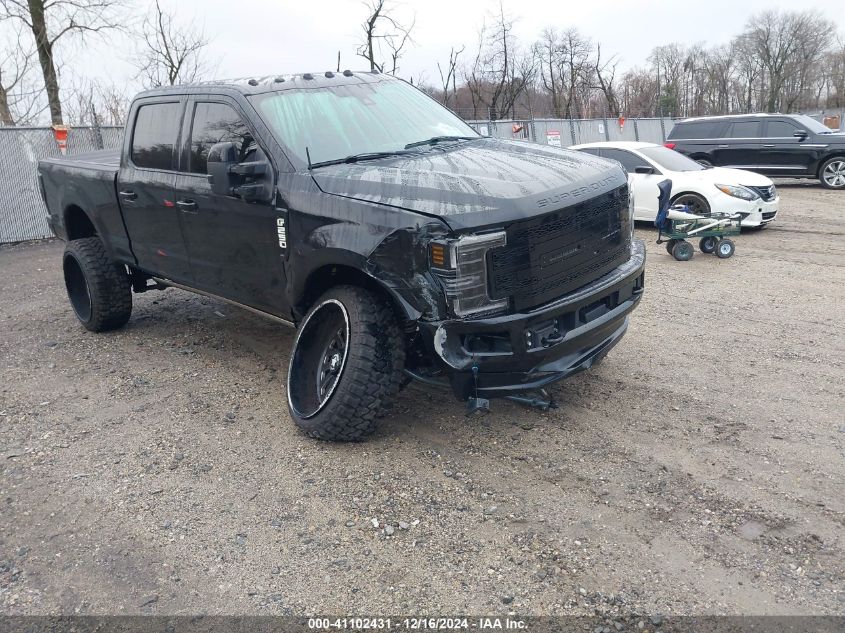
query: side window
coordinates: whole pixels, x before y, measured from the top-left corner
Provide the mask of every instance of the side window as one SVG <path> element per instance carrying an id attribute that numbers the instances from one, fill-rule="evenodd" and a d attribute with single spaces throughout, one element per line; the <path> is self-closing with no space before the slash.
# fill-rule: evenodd
<path id="1" fill-rule="evenodd" d="M 729 127 L 727 137 L 732 138 L 740 138 L 744 139 L 761 137 L 761 133 L 760 129 L 761 125 L 759 121 L 734 121 Z"/>
<path id="2" fill-rule="evenodd" d="M 173 150 L 177 140 L 181 116 L 181 104 L 176 102 L 142 105 L 139 109 L 135 120 L 130 153 L 132 162 L 139 167 L 170 170 L 173 168 Z"/>
<path id="3" fill-rule="evenodd" d="M 636 168 L 640 166 L 650 166 L 646 161 L 632 153 L 627 151 L 613 148 L 603 148 L 602 155 L 607 158 L 619 161 L 621 163 L 628 173 L 634 173 Z"/>
<path id="4" fill-rule="evenodd" d="M 581 148 L 576 151 L 578 151 L 583 153 L 590 154 L 596 156 L 600 156 L 600 150 L 597 148 Z"/>
<path id="5" fill-rule="evenodd" d="M 249 154 L 257 149 L 254 139 L 238 113 L 230 105 L 209 102 L 195 104 L 191 129 L 190 150 L 188 172 L 203 174 L 207 173 L 207 160 L 209 151 L 214 144 L 221 142 L 231 142 L 235 144 L 240 163 L 248 159 Z"/>
<path id="6" fill-rule="evenodd" d="M 766 136 L 770 138 L 792 138 L 795 131 L 801 129 L 801 128 L 790 122 L 779 120 L 769 120 L 767 123 L 767 127 Z"/>

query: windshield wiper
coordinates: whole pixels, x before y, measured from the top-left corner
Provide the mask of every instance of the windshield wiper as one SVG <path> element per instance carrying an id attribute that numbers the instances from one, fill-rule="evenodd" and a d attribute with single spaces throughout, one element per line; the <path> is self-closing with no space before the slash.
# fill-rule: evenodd
<path id="1" fill-rule="evenodd" d="M 405 145 L 405 149 L 409 149 L 425 145 L 435 145 L 441 142 L 449 141 L 472 140 L 482 137 L 478 136 L 436 136 L 425 140 L 414 142 Z"/>
<path id="2" fill-rule="evenodd" d="M 368 152 L 351 155 L 341 158 L 311 163 L 309 161 L 309 169 L 317 168 L 326 166 L 342 164 L 349 164 L 367 160 L 372 160 L 389 157 L 410 154 L 414 153 L 402 150 L 394 151 Z"/>

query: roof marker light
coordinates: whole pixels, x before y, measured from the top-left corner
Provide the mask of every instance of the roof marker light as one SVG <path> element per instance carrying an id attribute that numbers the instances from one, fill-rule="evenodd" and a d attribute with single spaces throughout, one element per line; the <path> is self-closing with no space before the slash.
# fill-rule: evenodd
<path id="1" fill-rule="evenodd" d="M 332 78 L 334 77 L 334 73 L 331 71 L 326 71 L 325 73 L 325 77 L 328 78 Z"/>
<path id="2" fill-rule="evenodd" d="M 285 78 L 281 76 L 277 76 L 274 80 L 275 83 L 281 83 L 285 82 Z"/>
<path id="3" fill-rule="evenodd" d="M 302 78 L 306 80 L 310 80 L 313 79 L 313 75 L 310 73 L 306 73 L 302 75 Z"/>
<path id="4" fill-rule="evenodd" d="M 351 77 L 353 74 L 351 70 L 347 69 L 343 71 L 343 75 L 346 77 Z"/>
<path id="5" fill-rule="evenodd" d="M 253 78 L 249 80 L 248 83 L 251 86 L 256 86 L 260 83 L 255 79 Z"/>

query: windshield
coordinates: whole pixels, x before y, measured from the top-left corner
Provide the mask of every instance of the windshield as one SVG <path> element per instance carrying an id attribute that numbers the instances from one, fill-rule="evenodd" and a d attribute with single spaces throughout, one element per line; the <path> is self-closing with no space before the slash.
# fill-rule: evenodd
<path id="1" fill-rule="evenodd" d="M 661 167 L 668 171 L 687 172 L 705 169 L 702 165 L 680 153 L 662 146 L 640 148 L 638 151 Z"/>
<path id="2" fill-rule="evenodd" d="M 797 115 L 793 118 L 812 132 L 818 134 L 829 134 L 833 132 L 831 129 L 807 115 Z"/>
<path id="3" fill-rule="evenodd" d="M 304 164 L 308 162 L 306 147 L 312 164 L 336 160 L 363 153 L 403 151 L 406 145 L 437 137 L 452 136 L 464 136 L 479 137 L 476 132 L 451 112 L 415 88 L 401 80 L 384 80 L 376 82 L 309 89 L 288 90 L 259 95 L 253 98 L 260 114 L 282 144 Z"/>

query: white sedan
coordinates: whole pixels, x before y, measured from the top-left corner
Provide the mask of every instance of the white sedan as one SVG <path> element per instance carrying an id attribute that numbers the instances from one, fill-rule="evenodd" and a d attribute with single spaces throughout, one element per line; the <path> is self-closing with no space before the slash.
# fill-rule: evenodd
<path id="1" fill-rule="evenodd" d="M 672 180 L 672 204 L 685 204 L 690 212 L 698 214 L 714 212 L 739 213 L 743 214 L 742 227 L 762 227 L 775 219 L 778 209 L 779 197 L 772 181 L 767 177 L 745 170 L 715 167 L 705 167 L 684 155 L 660 145 L 649 143 L 620 141 L 577 145 L 570 148 L 619 161 L 628 172 L 635 206 L 634 220 L 654 220 L 658 210 L 658 183 L 666 179 Z"/>

